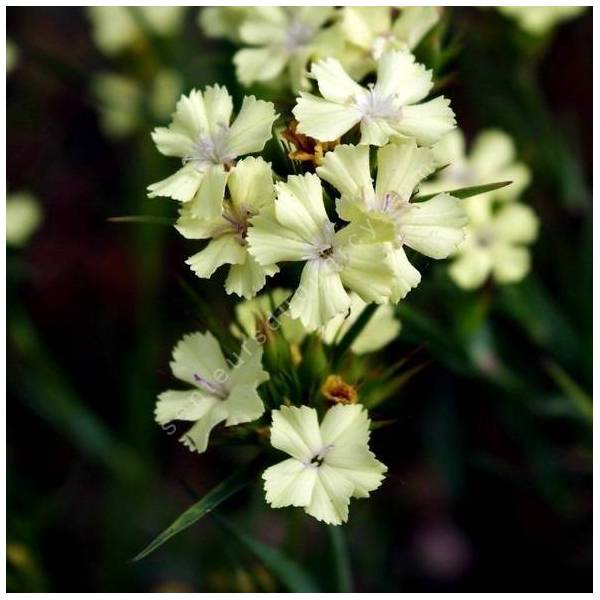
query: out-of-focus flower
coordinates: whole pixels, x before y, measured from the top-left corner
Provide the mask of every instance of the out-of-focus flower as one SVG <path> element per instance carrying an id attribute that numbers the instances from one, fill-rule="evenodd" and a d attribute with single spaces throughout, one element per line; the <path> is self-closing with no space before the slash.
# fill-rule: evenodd
<path id="1" fill-rule="evenodd" d="M 388 304 L 378 307 L 352 344 L 350 349 L 356 354 L 366 354 L 379 350 L 396 338 L 401 328 L 401 324 L 394 316 L 394 308 Z M 323 328 L 322 335 L 323 341 L 328 344 L 340 339 L 352 326 L 363 312 L 367 305 L 356 293 L 350 293 L 351 302 L 349 316 L 337 315 Z"/>
<path id="2" fill-rule="evenodd" d="M 338 60 L 330 58 L 313 63 L 311 72 L 317 82 L 322 98 L 308 93 L 301 93 L 293 112 L 299 123 L 298 131 L 322 141 L 331 141 L 339 138 L 360 122 L 361 143 L 382 146 L 392 139 L 405 138 L 415 138 L 420 145 L 431 145 L 455 127 L 454 114 L 446 97 L 439 96 L 426 102 L 421 102 L 433 88 L 432 73 L 415 61 L 415 57 L 408 51 L 389 50 L 383 54 L 378 63 L 376 83 L 364 88 L 348 75 Z"/>
<path id="3" fill-rule="evenodd" d="M 482 285 L 491 274 L 500 285 L 520 281 L 530 269 L 530 254 L 526 246 L 536 238 L 538 229 L 538 219 L 529 207 L 519 203 L 501 204 L 495 212 L 494 205 L 488 198 L 476 196 L 463 201 L 469 220 L 465 239 L 456 252 L 456 258 L 449 268 L 449 274 L 456 284 L 465 289 L 473 289 Z"/>
<path id="4" fill-rule="evenodd" d="M 173 107 L 181 94 L 183 87 L 183 80 L 180 74 L 176 70 L 164 68 L 158 71 L 152 81 L 148 101 L 151 115 L 160 120 L 165 120 L 170 116 Z"/>
<path id="5" fill-rule="evenodd" d="M 186 6 L 151 6 L 147 7 L 139 6 L 89 6 L 87 11 L 93 27 L 93 39 L 100 50 L 108 55 L 115 55 L 129 48 L 134 47 L 144 40 L 146 30 L 156 35 L 163 36 L 173 35 L 180 27 Z"/>
<path id="6" fill-rule="evenodd" d="M 335 26 L 324 27 L 336 15 L 334 7 L 318 6 L 291 7 L 260 6 L 251 8 L 239 30 L 241 41 L 256 47 L 243 49 L 237 52 L 234 58 L 238 80 L 245 85 L 249 85 L 256 81 L 265 82 L 275 80 L 287 69 L 289 85 L 294 91 L 308 88 L 308 82 L 305 71 L 308 61 L 321 57 L 336 55 L 342 48 L 343 40 L 339 30 Z"/>
<path id="7" fill-rule="evenodd" d="M 138 128 L 141 123 L 140 118 L 140 110 L 143 100 L 143 91 L 140 85 L 133 79 L 114 73 L 107 72 L 95 75 L 91 84 L 91 90 L 99 105 L 101 127 L 109 137 L 119 139 L 129 135 Z"/>
<path id="8" fill-rule="evenodd" d="M 222 201 L 229 172 L 237 157 L 260 151 L 271 136 L 272 125 L 277 116 L 272 103 L 258 100 L 253 96 L 245 97 L 240 112 L 230 125 L 233 108 L 233 101 L 226 88 L 216 85 L 207 88 L 202 92 L 194 90 L 187 96 L 182 96 L 178 103 L 170 126 L 156 128 L 151 135 L 159 151 L 166 156 L 181 157 L 184 166 L 173 175 L 148 187 L 149 197 L 166 196 L 185 203 L 191 202 L 190 215 L 197 218 L 213 219 L 221 215 Z"/>
<path id="9" fill-rule="evenodd" d="M 434 179 L 421 183 L 420 192 L 426 194 L 502 181 L 512 181 L 511 185 L 486 194 L 500 200 L 516 200 L 528 185 L 530 180 L 530 171 L 526 165 L 517 161 L 516 149 L 512 138 L 502 131 L 491 129 L 482 132 L 475 138 L 470 152 L 467 156 L 465 138 L 463 132 L 459 130 L 452 131 L 433 147 L 438 167 L 445 166 Z"/>
<path id="10" fill-rule="evenodd" d="M 236 43 L 241 43 L 239 31 L 241 25 L 253 7 L 241 6 L 215 6 L 213 7 L 203 7 L 200 11 L 198 17 L 198 22 L 204 34 L 210 38 L 224 38 Z"/>
<path id="11" fill-rule="evenodd" d="M 11 72 L 15 67 L 18 61 L 19 57 L 19 52 L 18 48 L 15 43 L 8 39 L 6 41 L 6 68 L 7 74 Z"/>
<path id="12" fill-rule="evenodd" d="M 522 29 L 531 34 L 537 36 L 541 36 L 550 33 L 558 24 L 576 17 L 585 11 L 586 6 L 497 6 L 496 8 L 503 14 L 515 20 Z"/>
<path id="13" fill-rule="evenodd" d="M 291 291 L 280 288 L 275 288 L 269 293 L 263 293 L 250 300 L 246 300 L 237 304 L 235 310 L 237 320 L 244 329 L 247 335 L 252 335 L 257 329 L 257 325 L 264 323 L 267 319 L 274 318 L 273 311 L 290 297 Z M 306 331 L 299 320 L 291 318 L 287 312 L 276 317 L 277 321 L 272 323 L 271 327 L 280 330 L 287 341 L 291 344 L 300 344 L 306 335 Z M 233 327 L 234 334 L 241 338 L 245 335 L 237 327 Z"/>
<path id="14" fill-rule="evenodd" d="M 174 349 L 171 370 L 176 378 L 195 387 L 182 391 L 166 391 L 159 396 L 155 409 L 155 420 L 168 432 L 172 421 L 186 421 L 194 423 L 190 429 L 180 437 L 180 441 L 191 450 L 201 453 L 206 450 L 210 432 L 218 424 L 225 421 L 225 426 L 231 426 L 256 420 L 264 413 L 264 405 L 257 391 L 258 386 L 269 379 L 269 375 L 261 368 L 262 348 L 254 339 L 244 340 L 235 366 L 225 359 L 217 341 L 210 332 L 198 333 L 185 335 Z"/>
<path id="15" fill-rule="evenodd" d="M 420 274 L 409 261 L 403 248 L 407 246 L 429 257 L 438 259 L 445 258 L 453 252 L 464 238 L 463 230 L 467 222 L 467 217 L 458 200 L 447 193 L 442 193 L 425 202 L 409 202 L 414 190 L 422 179 L 435 170 L 435 158 L 431 149 L 417 147 L 414 141 L 407 141 L 401 144 L 389 144 L 379 149 L 377 156 L 378 169 L 375 187 L 371 178 L 368 147 L 343 145 L 326 154 L 322 166 L 317 169 L 318 174 L 340 191 L 341 195 L 336 204 L 339 215 L 345 220 L 353 222 L 365 214 L 369 215 L 369 224 L 379 221 L 388 224 L 392 233 L 389 246 L 389 253 L 395 272 L 395 285 L 391 301 L 395 303 L 420 283 Z"/>
<path id="16" fill-rule="evenodd" d="M 377 460 L 369 448 L 369 420 L 367 412 L 360 404 L 345 405 L 339 404 L 329 409 L 319 427 L 317 411 L 306 406 L 298 407 L 285 407 L 272 411 L 271 444 L 292 457 L 267 469 L 263 474 L 267 502 L 274 508 L 289 506 L 303 507 L 306 513 L 325 523 L 338 525 L 347 521 L 350 498 L 367 498 L 383 481 L 387 468 L 384 464 Z"/>
<path id="17" fill-rule="evenodd" d="M 231 265 L 225 284 L 226 293 L 251 298 L 264 286 L 267 276 L 272 276 L 279 270 L 275 264 L 260 266 L 248 252 L 246 238 L 251 218 L 265 206 L 273 204 L 274 196 L 273 176 L 270 165 L 261 158 L 247 157 L 232 168 L 227 184 L 230 196 L 224 200 L 222 213 L 213 219 L 197 219 L 192 214 L 192 207 L 189 203 L 182 208 L 176 227 L 181 234 L 190 239 L 211 239 L 208 245 L 201 251 L 189 258 L 186 262 L 197 276 L 203 278 L 210 278 L 219 267 L 225 264 Z"/>
<path id="18" fill-rule="evenodd" d="M 352 76 L 358 80 L 362 79 L 366 74 L 376 69 L 378 61 L 386 49 L 414 49 L 423 38 L 439 20 L 438 9 L 431 6 L 409 7 L 401 8 L 399 16 L 394 16 L 395 8 L 386 6 L 347 6 L 342 9 L 341 29 L 349 44 L 342 57 L 342 61 Z"/>
<path id="19" fill-rule="evenodd" d="M 292 318 L 299 318 L 308 331 L 313 331 L 329 322 L 335 315 L 347 312 L 350 306 L 350 298 L 344 287 L 355 291 L 367 302 L 386 303 L 391 294 L 394 279 L 385 244 L 379 242 L 375 233 L 367 240 L 369 230 L 364 223 L 357 221 L 336 232 L 325 211 L 320 180 L 316 175 L 306 174 L 302 176 L 290 176 L 286 183 L 280 182 L 276 184 L 277 196 L 274 206 L 262 210 L 260 214 L 252 219 L 252 226 L 248 232 L 249 250 L 260 264 L 267 265 L 284 261 L 305 261 L 299 286 L 290 302 L 289 310 Z"/>
<path id="20" fill-rule="evenodd" d="M 144 84 L 132 78 L 111 72 L 99 73 L 92 78 L 91 91 L 99 106 L 101 127 L 110 138 L 121 139 L 134 133 L 144 125 L 143 114 L 147 112 L 157 119 L 163 120 L 167 118 L 181 93 L 183 83 L 181 78 L 175 71 L 168 69 L 159 70 L 147 91 Z"/>
<path id="21" fill-rule="evenodd" d="M 42 212 L 38 202 L 31 194 L 24 192 L 7 194 L 6 205 L 6 242 L 8 246 L 19 247 L 24 246 L 42 222 Z"/>

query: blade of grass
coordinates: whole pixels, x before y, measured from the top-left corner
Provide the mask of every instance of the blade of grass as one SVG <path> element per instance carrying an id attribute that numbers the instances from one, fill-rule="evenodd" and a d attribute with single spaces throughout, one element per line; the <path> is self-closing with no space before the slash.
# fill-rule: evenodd
<path id="1" fill-rule="evenodd" d="M 245 487 L 255 478 L 261 459 L 256 460 L 238 469 L 229 477 L 208 492 L 205 496 L 182 513 L 172 524 L 153 540 L 150 544 L 134 557 L 132 561 L 138 561 L 144 558 L 161 546 L 169 539 L 186 529 L 206 515 L 224 501 Z"/>
<path id="2" fill-rule="evenodd" d="M 346 333 L 339 342 L 333 349 L 332 370 L 335 371 L 339 366 L 341 361 L 346 353 L 350 348 L 352 344 L 366 326 L 378 307 L 376 304 L 370 304 L 363 310 L 355 322 Z"/>
<path id="3" fill-rule="evenodd" d="M 318 592 L 319 588 L 310 575 L 298 564 L 290 559 L 278 550 L 257 540 L 243 530 L 237 525 L 227 519 L 220 514 L 214 513 L 213 517 L 216 521 L 226 532 L 239 541 L 239 543 L 261 560 L 290 592 Z"/>
<path id="4" fill-rule="evenodd" d="M 504 181 L 502 182 L 498 182 L 487 184 L 456 189 L 444 192 L 460 199 L 464 199 L 492 191 L 497 190 L 510 185 L 513 181 Z M 421 202 L 432 198 L 442 192 L 437 193 L 413 197 L 413 202 Z"/>
<path id="5" fill-rule="evenodd" d="M 176 220 L 174 218 L 149 215 L 130 215 L 126 216 L 121 216 L 111 217 L 106 220 L 112 223 L 132 223 L 153 224 L 170 226 L 175 224 Z"/>

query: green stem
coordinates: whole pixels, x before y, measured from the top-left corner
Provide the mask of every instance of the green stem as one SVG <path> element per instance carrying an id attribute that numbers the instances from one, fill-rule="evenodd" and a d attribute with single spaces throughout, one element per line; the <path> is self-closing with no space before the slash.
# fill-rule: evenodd
<path id="1" fill-rule="evenodd" d="M 344 532 L 341 526 L 328 526 L 328 530 L 334 557 L 336 580 L 336 587 L 338 592 L 352 592 L 353 587 L 349 553 L 347 542 Z"/>

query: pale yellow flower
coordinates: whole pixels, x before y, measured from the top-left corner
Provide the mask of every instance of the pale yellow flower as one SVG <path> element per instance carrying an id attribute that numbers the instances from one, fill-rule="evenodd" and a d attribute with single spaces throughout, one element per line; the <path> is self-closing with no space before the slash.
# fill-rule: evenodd
<path id="1" fill-rule="evenodd" d="M 307 93 L 301 93 L 293 112 L 298 124 L 297 131 L 322 141 L 332 141 L 341 137 L 355 126 L 360 124 L 360 144 L 383 146 L 391 140 L 415 138 L 419 145 L 431 145 L 455 127 L 455 119 L 448 100 L 441 95 L 424 102 L 433 87 L 432 73 L 416 61 L 414 56 L 408 51 L 388 50 L 379 59 L 375 83 L 364 87 L 349 76 L 337 59 L 329 58 L 313 63 L 311 69 L 322 97 Z"/>
<path id="2" fill-rule="evenodd" d="M 437 8 L 430 6 L 402 7 L 398 15 L 394 16 L 395 7 L 383 6 L 347 6 L 342 8 L 341 29 L 347 41 L 347 47 L 341 57 L 341 61 L 351 75 L 359 81 L 367 74 L 376 70 L 378 61 L 386 49 L 402 49 L 413 50 L 439 20 L 439 13 Z"/>
<path id="3" fill-rule="evenodd" d="M 376 458 L 369 448 L 369 429 L 370 421 L 366 410 L 361 404 L 337 404 L 329 409 L 320 425 L 315 408 L 283 406 L 272 412 L 271 445 L 292 457 L 267 469 L 263 474 L 267 502 L 274 508 L 289 506 L 302 507 L 306 513 L 328 524 L 339 525 L 347 521 L 350 498 L 366 498 L 381 485 L 388 468 Z"/>
<path id="4" fill-rule="evenodd" d="M 530 169 L 523 163 L 518 161 L 515 144 L 510 136 L 499 130 L 491 129 L 482 131 L 474 140 L 468 154 L 463 131 L 455 130 L 446 135 L 433 148 L 438 167 L 445 167 L 435 177 L 420 184 L 420 194 L 429 194 L 503 181 L 512 181 L 510 185 L 484 195 L 495 199 L 508 201 L 518 199 L 530 182 Z"/>
<path id="5" fill-rule="evenodd" d="M 6 205 L 6 241 L 7 245 L 17 247 L 24 246 L 40 225 L 42 220 L 42 212 L 38 202 L 33 195 L 25 192 L 7 194 Z"/>
<path id="6" fill-rule="evenodd" d="M 587 7 L 583 6 L 498 6 L 497 9 L 505 15 L 515 20 L 522 29 L 533 35 L 540 36 L 548 33 L 562 22 L 575 18 L 584 12 Z"/>
<path id="7" fill-rule="evenodd" d="M 325 27 L 336 15 L 334 7 L 318 6 L 281 7 L 275 6 L 260 6 L 251 8 L 239 30 L 241 40 L 253 48 L 244 48 L 236 53 L 234 60 L 238 79 L 245 86 L 257 81 L 268 82 L 278 79 L 285 71 L 290 88 L 295 91 L 308 88 L 306 69 L 309 60 L 337 54 L 341 50 L 343 43 L 341 34 L 335 26 Z"/>
<path id="8" fill-rule="evenodd" d="M 538 219 L 529 207 L 516 202 L 501 205 L 494 211 L 494 203 L 487 197 L 475 196 L 463 201 L 469 220 L 465 240 L 459 247 L 449 268 L 449 274 L 457 285 L 465 289 L 473 289 L 483 285 L 490 275 L 499 284 L 513 283 L 522 280 L 530 269 L 530 253 L 527 246 L 536 239 L 538 228 Z"/>

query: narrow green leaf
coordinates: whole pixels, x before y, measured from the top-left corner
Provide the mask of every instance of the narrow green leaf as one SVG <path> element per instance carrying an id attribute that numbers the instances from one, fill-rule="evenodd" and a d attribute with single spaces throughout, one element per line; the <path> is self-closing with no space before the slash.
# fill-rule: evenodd
<path id="1" fill-rule="evenodd" d="M 342 338 L 338 344 L 334 347 L 333 352 L 332 369 L 335 370 L 339 365 L 342 359 L 353 343 L 363 330 L 378 307 L 378 304 L 369 304 L 362 312 L 354 323 Z"/>
<path id="2" fill-rule="evenodd" d="M 347 542 L 345 536 L 342 526 L 328 526 L 334 559 L 338 592 L 352 592 L 353 587 L 350 560 Z"/>
<path id="3" fill-rule="evenodd" d="M 546 371 L 565 395 L 565 396 L 571 400 L 575 408 L 584 418 L 587 422 L 591 423 L 593 416 L 593 407 L 592 400 L 588 394 L 578 385 L 562 367 L 553 361 L 547 361 L 544 366 Z"/>
<path id="4" fill-rule="evenodd" d="M 147 547 L 134 557 L 132 561 L 138 561 L 147 556 L 171 538 L 199 520 L 228 498 L 233 495 L 247 485 L 256 477 L 259 461 L 255 460 L 234 472 L 231 476 L 223 481 L 210 491 L 201 499 L 185 511 L 165 530 L 150 543 Z"/>
<path id="5" fill-rule="evenodd" d="M 264 565 L 273 573 L 290 592 L 319 592 L 319 587 L 309 574 L 298 564 L 290 559 L 278 550 L 257 540 L 234 523 L 225 518 L 220 514 L 214 513 L 213 517 L 225 530 L 265 564 Z"/>
<path id="6" fill-rule="evenodd" d="M 132 215 L 128 216 L 120 216 L 108 218 L 108 222 L 119 223 L 134 223 L 153 224 L 170 226 L 175 224 L 176 220 L 174 218 L 148 215 Z"/>
<path id="7" fill-rule="evenodd" d="M 459 199 L 464 199 L 485 193 L 497 190 L 510 185 L 513 181 L 505 181 L 501 182 L 498 182 L 476 186 L 474 186 L 441 192 L 421 196 L 417 196 L 412 200 L 415 202 L 420 202 L 428 200 L 434 197 L 440 193 L 447 193 Z"/>

